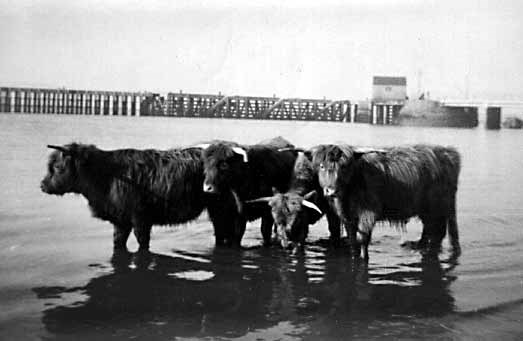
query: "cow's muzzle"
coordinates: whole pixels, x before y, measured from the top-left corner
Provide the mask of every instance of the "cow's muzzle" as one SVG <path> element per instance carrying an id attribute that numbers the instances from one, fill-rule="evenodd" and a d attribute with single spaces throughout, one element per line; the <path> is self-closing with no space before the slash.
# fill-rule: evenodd
<path id="1" fill-rule="evenodd" d="M 217 193 L 217 191 L 216 187 L 211 184 L 205 183 L 203 185 L 203 191 L 207 193 Z"/>
<path id="2" fill-rule="evenodd" d="M 288 248 L 289 244 L 287 227 L 286 224 L 276 224 L 276 234 L 278 239 L 280 243 L 283 248 Z"/>
<path id="3" fill-rule="evenodd" d="M 325 197 L 335 197 L 336 195 L 336 190 L 334 188 L 330 187 L 324 187 L 323 189 L 323 193 Z"/>
<path id="4" fill-rule="evenodd" d="M 49 194 L 50 194 L 49 188 L 44 179 L 40 184 L 40 188 L 42 192 Z"/>

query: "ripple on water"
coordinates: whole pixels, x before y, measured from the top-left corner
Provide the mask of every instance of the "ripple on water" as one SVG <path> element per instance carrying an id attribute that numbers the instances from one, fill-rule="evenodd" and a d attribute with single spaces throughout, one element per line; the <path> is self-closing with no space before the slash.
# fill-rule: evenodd
<path id="1" fill-rule="evenodd" d="M 215 276 L 213 272 L 201 270 L 192 270 L 190 271 L 186 271 L 173 273 L 169 273 L 168 276 L 194 281 L 205 281 L 211 279 Z"/>

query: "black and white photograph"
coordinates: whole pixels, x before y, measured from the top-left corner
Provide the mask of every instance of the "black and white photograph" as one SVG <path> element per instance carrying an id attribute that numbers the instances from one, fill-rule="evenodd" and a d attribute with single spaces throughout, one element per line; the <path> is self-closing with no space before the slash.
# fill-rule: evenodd
<path id="1" fill-rule="evenodd" d="M 517 0 L 259 0 L 0 0 L 0 321 L 0 340 L 254 340 L 523 340 L 523 2 Z"/>

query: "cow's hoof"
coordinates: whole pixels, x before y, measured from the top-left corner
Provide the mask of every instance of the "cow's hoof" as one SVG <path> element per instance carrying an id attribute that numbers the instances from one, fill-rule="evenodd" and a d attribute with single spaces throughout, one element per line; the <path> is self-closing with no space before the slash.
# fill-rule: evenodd
<path id="1" fill-rule="evenodd" d="M 339 238 L 335 238 L 331 237 L 329 241 L 332 246 L 332 247 L 337 248 L 338 248 L 342 245 L 341 243 L 341 239 Z"/>
<path id="2" fill-rule="evenodd" d="M 228 245 L 230 249 L 240 250 L 242 249 L 241 242 L 237 241 L 231 241 Z"/>
<path id="3" fill-rule="evenodd" d="M 115 243 L 113 246 L 113 252 L 115 253 L 124 252 L 128 252 L 128 250 L 126 244 L 119 244 Z"/>
<path id="4" fill-rule="evenodd" d="M 112 258 L 115 259 L 119 260 L 121 259 L 125 259 L 132 255 L 132 253 L 126 248 L 114 248 Z"/>
<path id="5" fill-rule="evenodd" d="M 150 253 L 149 248 L 149 246 L 145 247 L 140 246 L 137 251 L 137 253 L 142 254 L 148 254 Z"/>
<path id="6" fill-rule="evenodd" d="M 216 238 L 215 241 L 215 246 L 226 246 L 227 244 L 227 242 L 225 238 Z"/>
<path id="7" fill-rule="evenodd" d="M 360 258 L 361 254 L 361 249 L 360 245 L 350 245 L 350 253 L 352 258 L 357 259 L 355 258 Z"/>
<path id="8" fill-rule="evenodd" d="M 420 253 L 424 256 L 433 257 L 438 257 L 441 252 L 441 246 L 427 246 L 429 247 L 421 248 L 419 249 Z"/>

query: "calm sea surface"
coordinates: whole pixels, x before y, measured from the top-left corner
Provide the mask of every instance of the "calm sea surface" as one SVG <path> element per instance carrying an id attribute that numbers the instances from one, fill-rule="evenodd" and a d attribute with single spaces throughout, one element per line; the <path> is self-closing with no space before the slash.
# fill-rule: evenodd
<path id="1" fill-rule="evenodd" d="M 132 339 L 159 340 L 216 338 L 252 340 L 408 339 L 423 337 L 433 339 L 523 339 L 523 132 L 516 130 L 375 127 L 359 124 L 159 118 L 103 117 L 1 114 L 0 123 L 0 340 L 44 339 L 49 340 Z M 398 246 L 403 239 L 419 239 L 421 228 L 419 221 L 412 220 L 403 234 L 384 224 L 376 228 L 368 266 L 352 265 L 345 250 L 333 250 L 325 241 L 329 234 L 324 220 L 313 226 L 304 254 L 289 254 L 278 248 L 262 249 L 259 221 L 250 224 L 243 242 L 245 250 L 214 249 L 211 225 L 204 215 L 195 222 L 175 227 L 154 227 L 150 255 L 112 255 L 112 225 L 92 218 L 83 197 L 72 195 L 57 197 L 41 193 L 39 183 L 46 171 L 48 145 L 76 141 L 95 144 L 102 148 L 168 148 L 216 138 L 234 140 L 247 144 L 280 135 L 301 146 L 340 141 L 363 145 L 392 145 L 424 142 L 456 146 L 464 156 L 458 196 L 458 220 L 463 253 L 457 260 L 450 257 L 446 238 L 440 259 L 425 259 L 418 253 Z M 138 246 L 131 235 L 130 250 Z"/>

